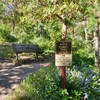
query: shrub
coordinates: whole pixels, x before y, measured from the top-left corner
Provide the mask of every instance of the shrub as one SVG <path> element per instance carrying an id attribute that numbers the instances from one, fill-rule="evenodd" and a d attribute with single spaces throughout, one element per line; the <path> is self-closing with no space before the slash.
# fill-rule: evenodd
<path id="1" fill-rule="evenodd" d="M 0 58 L 5 59 L 3 58 L 8 59 L 12 59 L 10 58 L 14 56 L 14 53 L 12 49 L 12 45 L 9 43 L 1 43 L 0 46 Z"/>
<path id="2" fill-rule="evenodd" d="M 10 35 L 10 31 L 11 31 L 9 26 L 5 26 L 4 24 L 1 24 L 0 29 L 0 37 L 1 41 L 8 42 L 14 42 L 18 40 L 14 37 L 15 36 Z M 6 28 L 5 29 L 5 27 L 6 27 Z"/>
<path id="3" fill-rule="evenodd" d="M 24 91 L 24 96 L 22 97 L 28 98 L 24 100 L 83 100 L 87 98 L 89 100 L 100 100 L 100 94 L 99 79 L 100 77 L 99 70 L 96 69 L 92 66 L 91 66 L 86 67 L 85 65 L 81 72 L 77 70 L 77 66 L 73 66 L 73 69 L 67 68 L 66 75 L 67 73 L 66 82 L 66 89 L 61 89 L 60 85 L 60 81 L 59 68 L 55 67 L 53 61 L 52 65 L 47 68 L 43 68 L 38 71 L 35 73 L 30 75 L 24 80 L 22 82 L 20 86 L 21 90 Z M 23 100 L 19 98 L 18 100 Z"/>
<path id="4" fill-rule="evenodd" d="M 45 54 L 55 53 L 54 52 L 54 45 L 53 41 L 46 39 L 42 37 L 35 37 L 29 41 L 31 42 L 29 43 L 34 44 L 38 44 L 40 48 L 43 52 Z"/>

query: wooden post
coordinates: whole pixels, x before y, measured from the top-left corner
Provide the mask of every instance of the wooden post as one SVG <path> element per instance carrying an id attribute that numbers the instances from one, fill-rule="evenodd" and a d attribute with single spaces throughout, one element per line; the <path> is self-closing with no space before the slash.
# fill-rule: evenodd
<path id="1" fill-rule="evenodd" d="M 66 66 L 71 66 L 72 64 L 72 42 L 70 41 L 58 41 L 60 42 L 56 42 L 56 47 L 55 45 L 56 49 L 55 47 L 56 52 L 55 57 L 55 65 L 59 67 L 60 71 L 60 77 L 61 81 L 60 79 L 61 87 L 62 89 L 66 89 Z"/>
<path id="2" fill-rule="evenodd" d="M 66 68 L 67 67 L 64 66 L 60 67 L 61 77 L 61 88 L 65 89 L 66 87 Z"/>
<path id="3" fill-rule="evenodd" d="M 66 87 L 66 66 L 62 66 L 60 67 L 61 79 L 61 88 L 65 89 Z M 64 22 L 62 25 L 62 38 L 61 38 L 64 42 L 66 39 L 67 27 Z M 62 18 L 63 18 L 63 17 L 62 16 Z"/>

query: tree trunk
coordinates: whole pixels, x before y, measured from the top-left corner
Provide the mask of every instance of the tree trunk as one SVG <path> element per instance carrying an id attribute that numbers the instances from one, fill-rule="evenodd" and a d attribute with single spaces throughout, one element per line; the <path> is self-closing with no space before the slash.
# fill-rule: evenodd
<path id="1" fill-rule="evenodd" d="M 65 40 L 66 39 L 67 27 L 64 22 L 62 25 L 62 40 Z"/>
<path id="2" fill-rule="evenodd" d="M 65 20 L 64 19 L 64 15 L 60 16 L 57 14 L 54 15 L 56 16 L 61 20 L 63 24 L 62 25 L 62 35 L 61 39 L 64 40 L 66 39 L 67 30 L 67 26 Z"/>
<path id="3" fill-rule="evenodd" d="M 44 27 L 40 26 L 40 33 L 39 31 L 40 37 L 42 37 L 42 32 L 43 28 Z"/>
<path id="4" fill-rule="evenodd" d="M 72 27 L 72 38 L 74 38 L 74 27 Z"/>
<path id="5" fill-rule="evenodd" d="M 12 24 L 12 30 L 11 35 L 14 35 L 15 27 L 15 19 L 13 17 Z"/>
<path id="6" fill-rule="evenodd" d="M 87 42 L 88 39 L 87 28 L 84 28 L 85 35 L 85 39 Z"/>
<path id="7" fill-rule="evenodd" d="M 13 13 L 12 24 L 12 30 L 11 35 L 14 35 L 16 23 L 16 19 L 15 16 L 17 15 L 16 11 L 15 11 L 17 7 L 17 3 L 16 0 L 12 0 L 13 9 Z"/>
<path id="8" fill-rule="evenodd" d="M 94 40 L 95 44 L 94 42 L 95 46 L 95 67 L 99 67 L 99 27 L 98 23 L 97 23 L 94 35 Z"/>

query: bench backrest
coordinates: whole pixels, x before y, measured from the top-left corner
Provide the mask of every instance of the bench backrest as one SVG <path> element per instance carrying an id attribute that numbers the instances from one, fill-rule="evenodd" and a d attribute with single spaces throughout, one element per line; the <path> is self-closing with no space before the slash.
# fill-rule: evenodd
<path id="1" fill-rule="evenodd" d="M 39 52 L 39 48 L 38 45 L 30 44 L 12 44 L 12 45 L 14 52 L 18 53 L 27 52 Z"/>

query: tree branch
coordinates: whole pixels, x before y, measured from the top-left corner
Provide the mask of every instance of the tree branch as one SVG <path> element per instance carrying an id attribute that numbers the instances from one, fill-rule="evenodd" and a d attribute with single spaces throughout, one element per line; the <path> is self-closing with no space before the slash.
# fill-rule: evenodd
<path id="1" fill-rule="evenodd" d="M 57 14 L 54 15 L 56 16 L 65 24 L 66 24 L 65 21 L 62 17 Z"/>

